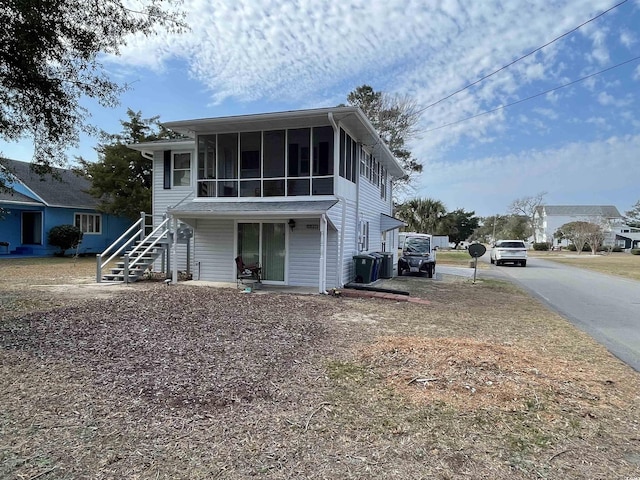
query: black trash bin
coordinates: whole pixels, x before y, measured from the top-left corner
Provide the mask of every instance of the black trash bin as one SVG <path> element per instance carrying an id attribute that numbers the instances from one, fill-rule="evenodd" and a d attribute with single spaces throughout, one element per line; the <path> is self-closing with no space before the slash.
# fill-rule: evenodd
<path id="1" fill-rule="evenodd" d="M 353 255 L 353 259 L 355 264 L 355 283 L 371 283 L 374 275 L 375 258 L 373 256 L 366 254 Z"/>
<path id="2" fill-rule="evenodd" d="M 369 253 L 369 255 L 373 257 L 374 257 L 375 261 L 372 278 L 371 277 L 371 281 L 375 281 L 379 279 L 380 278 L 381 270 L 381 266 L 383 258 L 382 254 L 375 252 Z"/>
<path id="3" fill-rule="evenodd" d="M 393 253 L 389 252 L 378 252 L 378 254 L 383 256 L 381 265 L 379 269 L 379 278 L 389 279 L 393 277 Z"/>

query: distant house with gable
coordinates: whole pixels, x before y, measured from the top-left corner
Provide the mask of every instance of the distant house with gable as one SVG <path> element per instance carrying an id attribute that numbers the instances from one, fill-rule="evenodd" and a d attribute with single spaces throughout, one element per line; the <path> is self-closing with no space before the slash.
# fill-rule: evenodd
<path id="1" fill-rule="evenodd" d="M 102 213 L 97 210 L 98 201 L 87 192 L 91 185 L 89 180 L 67 169 L 53 168 L 53 174 L 40 175 L 32 170 L 30 163 L 7 159 L 2 159 L 0 166 L 0 175 L 4 183 L 12 188 L 8 192 L 0 192 L 0 207 L 4 212 L 0 221 L 0 255 L 4 254 L 44 256 L 56 252 L 57 248 L 47 244 L 48 231 L 56 225 L 70 224 L 78 226 L 83 232 L 83 239 L 78 250 L 80 254 L 94 254 L 100 252 L 119 237 L 132 222 L 128 219 Z"/>
<path id="2" fill-rule="evenodd" d="M 563 225 L 571 222 L 584 221 L 601 225 L 606 233 L 604 245 L 617 245 L 623 248 L 632 248 L 634 242 L 633 237 L 637 236 L 636 241 L 640 240 L 640 231 L 634 233 L 634 229 L 626 225 L 623 217 L 615 206 L 609 205 L 543 205 L 538 207 L 534 215 L 536 230 L 536 237 L 538 241 L 552 243 L 556 246 L 568 246 L 568 240 L 554 238 L 554 233 Z"/>

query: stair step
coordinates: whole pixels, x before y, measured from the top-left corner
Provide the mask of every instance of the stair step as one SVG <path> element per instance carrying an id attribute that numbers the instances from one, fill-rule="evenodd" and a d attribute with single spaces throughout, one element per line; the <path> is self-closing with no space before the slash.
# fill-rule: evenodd
<path id="1" fill-rule="evenodd" d="M 143 241 L 137 240 L 135 246 L 130 248 L 125 254 L 129 256 L 129 265 L 135 261 L 135 265 L 130 266 L 128 276 L 130 282 L 134 282 L 142 278 L 145 273 L 152 264 L 164 253 L 166 253 L 169 242 L 166 237 L 153 237 L 148 238 Z M 110 273 L 102 274 L 101 281 L 116 283 L 124 283 L 124 256 L 121 256 L 119 260 L 115 263 L 115 267 L 110 267 Z M 135 252 L 131 253 L 135 248 Z"/>

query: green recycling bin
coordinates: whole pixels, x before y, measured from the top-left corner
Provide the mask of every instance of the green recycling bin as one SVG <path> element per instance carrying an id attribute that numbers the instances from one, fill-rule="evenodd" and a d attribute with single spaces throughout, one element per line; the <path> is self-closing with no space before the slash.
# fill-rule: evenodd
<path id="1" fill-rule="evenodd" d="M 374 270 L 375 260 L 376 260 L 373 256 L 366 254 L 361 254 L 353 256 L 355 267 L 355 283 L 371 283 Z"/>
<path id="2" fill-rule="evenodd" d="M 381 265 L 379 271 L 378 277 L 380 278 L 389 279 L 393 277 L 393 253 L 389 252 L 377 252 L 383 256 Z"/>

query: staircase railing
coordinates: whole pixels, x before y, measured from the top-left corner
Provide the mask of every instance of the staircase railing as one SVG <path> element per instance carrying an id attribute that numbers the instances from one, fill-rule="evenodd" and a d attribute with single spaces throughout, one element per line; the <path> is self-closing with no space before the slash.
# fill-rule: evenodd
<path id="1" fill-rule="evenodd" d="M 140 253 L 131 262 L 130 259 L 134 254 L 140 250 L 143 244 L 142 242 L 137 245 L 129 252 L 123 255 L 124 265 L 123 274 L 125 283 L 129 283 L 129 270 L 139 263 L 145 256 L 148 253 L 157 245 L 157 243 L 169 233 L 170 228 L 164 228 L 169 222 L 171 218 L 167 218 L 161 223 L 148 235 L 143 240 L 154 238 L 154 240 Z M 160 234 L 156 235 L 160 230 L 164 230 Z"/>
<path id="2" fill-rule="evenodd" d="M 107 265 L 131 244 L 138 237 L 144 238 L 144 233 L 147 213 L 141 212 L 141 218 L 138 220 L 126 231 L 100 254 L 96 255 L 97 263 L 96 280 L 99 284 L 102 280 L 102 270 Z M 120 244 L 122 245 L 105 261 L 101 260 Z M 135 233 L 123 244 L 123 240 L 128 237 L 135 229 Z"/>

